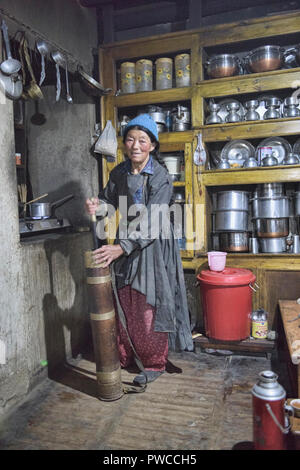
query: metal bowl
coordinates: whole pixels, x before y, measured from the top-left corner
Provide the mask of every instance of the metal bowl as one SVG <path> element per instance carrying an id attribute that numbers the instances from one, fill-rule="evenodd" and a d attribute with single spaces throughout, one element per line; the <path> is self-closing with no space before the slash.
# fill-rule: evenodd
<path id="1" fill-rule="evenodd" d="M 205 66 L 207 70 L 208 75 L 213 78 L 220 78 L 234 75 L 238 73 L 239 69 L 239 60 L 236 55 L 228 54 L 220 54 L 211 57 L 206 61 Z"/>
<path id="2" fill-rule="evenodd" d="M 256 73 L 274 70 L 278 69 L 281 67 L 283 60 L 283 50 L 280 46 L 272 45 L 265 45 L 257 48 L 251 51 L 244 59 L 245 64 L 248 69 L 252 72 Z"/>

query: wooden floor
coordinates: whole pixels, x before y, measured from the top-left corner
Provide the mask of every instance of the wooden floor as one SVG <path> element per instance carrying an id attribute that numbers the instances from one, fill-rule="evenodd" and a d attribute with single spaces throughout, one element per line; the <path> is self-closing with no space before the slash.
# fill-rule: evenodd
<path id="1" fill-rule="evenodd" d="M 46 380 L 21 407 L 2 423 L 0 434 L 0 449 L 69 450 L 211 450 L 235 449 L 252 442 L 252 423 L 251 390 L 260 371 L 272 368 L 270 360 L 265 357 L 226 355 L 215 355 L 199 352 L 195 353 L 171 353 L 169 357 L 168 371 L 156 381 L 148 385 L 147 389 L 144 393 L 134 394 L 126 394 L 119 400 L 112 402 L 101 401 L 96 398 L 95 363 L 87 358 L 68 365 L 54 378 Z M 123 383 L 130 383 L 136 373 L 122 370 L 122 379 Z"/>

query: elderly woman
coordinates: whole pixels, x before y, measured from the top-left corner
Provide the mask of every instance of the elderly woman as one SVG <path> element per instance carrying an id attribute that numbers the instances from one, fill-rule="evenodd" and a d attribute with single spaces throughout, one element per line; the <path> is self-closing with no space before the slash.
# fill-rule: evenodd
<path id="1" fill-rule="evenodd" d="M 116 209 L 120 207 L 120 196 L 126 197 L 128 211 L 126 215 L 128 231 L 119 230 L 114 245 L 105 245 L 93 252 L 94 260 L 107 266 L 114 263 L 118 299 L 126 318 L 127 330 L 135 351 L 142 362 L 145 370 L 135 377 L 134 382 L 140 384 L 153 381 L 165 371 L 168 350 L 193 350 L 193 343 L 191 333 L 183 272 L 178 244 L 174 236 L 173 226 L 169 217 L 161 216 L 159 208 L 168 208 L 172 203 L 173 188 L 172 181 L 166 167 L 158 155 L 159 144 L 156 124 L 148 114 L 142 114 L 130 121 L 126 127 L 123 139 L 128 159 L 118 165 L 111 171 L 108 183 L 98 197 L 86 200 L 86 209 L 89 214 L 95 214 L 102 200 Z M 122 324 L 118 319 L 118 343 L 121 367 L 127 367 L 134 361 L 134 353 Z M 130 216 L 133 203 L 141 210 L 139 216 Z M 130 225 L 135 228 L 129 231 Z"/>

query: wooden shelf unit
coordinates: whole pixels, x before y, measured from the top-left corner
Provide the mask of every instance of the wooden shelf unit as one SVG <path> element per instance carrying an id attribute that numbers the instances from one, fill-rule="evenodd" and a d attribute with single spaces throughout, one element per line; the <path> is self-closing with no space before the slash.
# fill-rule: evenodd
<path id="1" fill-rule="evenodd" d="M 117 115 L 120 108 L 133 108 L 149 104 L 159 104 L 184 101 L 191 103 L 191 130 L 186 132 L 160 133 L 160 141 L 163 151 L 171 151 L 189 144 L 189 167 L 186 171 L 185 183 L 191 190 L 193 209 L 193 228 L 195 235 L 194 246 L 186 252 L 182 252 L 183 268 L 197 272 L 207 267 L 207 251 L 209 247 L 209 238 L 211 205 L 209 191 L 215 186 L 251 185 L 272 182 L 295 183 L 300 181 L 300 165 L 245 169 L 213 170 L 193 164 L 193 154 L 196 147 L 198 133 L 201 133 L 204 145 L 209 151 L 209 146 L 214 143 L 225 143 L 234 139 L 243 139 L 256 142 L 266 137 L 277 136 L 295 139 L 300 133 L 300 118 L 292 118 L 211 125 L 205 125 L 205 109 L 209 98 L 227 98 L 232 96 L 236 99 L 243 95 L 254 97 L 260 94 L 273 91 L 288 96 L 300 85 L 300 67 L 261 73 L 255 73 L 217 79 L 206 79 L 204 65 L 207 55 L 217 49 L 230 54 L 235 47 L 243 51 L 252 50 L 254 42 L 260 45 L 288 43 L 289 39 L 294 40 L 300 32 L 300 16 L 297 12 L 241 21 L 235 23 L 202 27 L 196 30 L 185 31 L 104 45 L 99 48 L 100 79 L 104 87 L 111 87 L 117 90 L 117 67 L 122 61 L 169 56 L 185 51 L 191 54 L 191 85 L 188 87 L 114 96 L 113 94 L 101 98 L 101 109 L 102 127 L 109 118 L 117 128 Z M 291 254 L 273 255 L 244 253 L 246 254 L 228 254 L 227 261 L 229 266 L 243 267 L 253 270 L 261 286 L 259 293 L 254 298 L 254 307 L 264 307 L 270 314 L 270 326 L 276 328 L 278 298 L 298 298 L 299 294 L 297 286 L 300 285 L 300 256 Z M 116 163 L 103 163 L 104 184 L 107 180 L 109 172 L 123 157 L 121 138 L 119 138 L 120 146 Z"/>

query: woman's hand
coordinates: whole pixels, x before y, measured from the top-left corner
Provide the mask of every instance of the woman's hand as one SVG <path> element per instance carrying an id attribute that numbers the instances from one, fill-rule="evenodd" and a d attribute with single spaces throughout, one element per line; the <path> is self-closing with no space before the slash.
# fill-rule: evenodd
<path id="1" fill-rule="evenodd" d="M 94 197 L 91 198 L 86 200 L 85 205 L 86 212 L 90 215 L 94 215 L 96 212 L 100 204 L 100 202 L 98 198 Z"/>
<path id="2" fill-rule="evenodd" d="M 120 245 L 105 245 L 95 250 L 94 250 L 92 255 L 95 263 L 99 263 L 103 264 L 103 267 L 106 267 L 110 265 L 113 261 L 119 257 L 124 254 L 124 252 Z"/>

